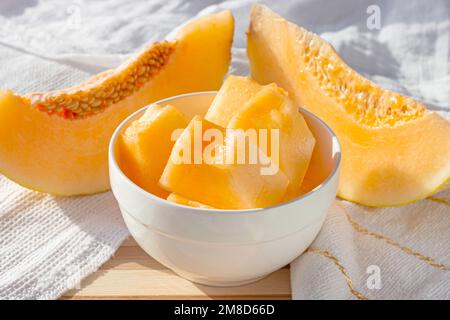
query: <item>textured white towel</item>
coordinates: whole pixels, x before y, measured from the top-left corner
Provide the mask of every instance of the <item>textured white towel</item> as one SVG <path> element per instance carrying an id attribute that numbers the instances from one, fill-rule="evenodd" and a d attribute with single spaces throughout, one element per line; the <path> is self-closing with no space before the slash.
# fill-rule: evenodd
<path id="1" fill-rule="evenodd" d="M 121 217 L 115 200 L 111 192 L 87 197 L 78 197 L 72 198 L 51 196 L 27 190 L 0 176 L 0 299 L 52 299 L 62 294 L 69 288 L 76 287 L 81 279 L 93 272 L 111 256 L 128 234 Z"/>
<path id="2" fill-rule="evenodd" d="M 178 24 L 197 15 L 232 8 L 236 19 L 235 47 L 245 47 L 245 33 L 251 1 L 231 1 L 214 4 L 210 1 L 138 0 L 131 2 L 112 0 L 98 2 L 78 0 L 69 2 L 53 1 L 1 0 L 0 5 L 0 85 L 21 92 L 54 89 L 77 83 L 94 73 L 116 65 L 129 53 L 138 49 L 150 41 L 160 39 Z M 331 209 L 323 228 L 310 250 L 291 264 L 293 298 L 297 299 L 326 298 L 450 298 L 450 222 L 448 201 L 434 199 L 403 207 L 372 209 L 338 200 Z M 446 116 L 450 101 L 449 41 L 450 37 L 450 3 L 445 0 L 432 2 L 416 0 L 407 2 L 331 0 L 301 1 L 287 0 L 268 3 L 274 10 L 328 39 L 350 65 L 377 83 L 422 100 Z M 0 298 L 16 299 L 31 298 L 56 298 L 69 288 L 77 285 L 80 279 L 96 269 L 110 257 L 128 234 L 111 193 L 86 197 L 64 198 L 40 194 L 22 188 L 0 176 Z M 234 50 L 232 73 L 249 73 L 244 50 Z M 368 17 L 379 9 L 381 28 L 368 27 Z M 450 191 L 435 196 L 439 199 L 450 199 Z"/>
<path id="3" fill-rule="evenodd" d="M 291 279 L 294 299 L 450 299 L 450 189 L 418 203 L 400 207 L 370 208 L 353 204 L 342 200 L 337 200 L 329 212 L 323 228 L 311 247 L 291 264 Z"/>

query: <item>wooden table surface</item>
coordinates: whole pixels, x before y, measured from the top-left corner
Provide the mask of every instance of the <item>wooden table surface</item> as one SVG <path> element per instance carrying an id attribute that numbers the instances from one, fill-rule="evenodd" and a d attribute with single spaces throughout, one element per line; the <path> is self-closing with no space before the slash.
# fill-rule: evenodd
<path id="1" fill-rule="evenodd" d="M 224 288 L 210 287 L 193 283 L 178 276 L 156 261 L 148 255 L 130 238 L 123 243 L 113 258 L 108 261 L 98 270 L 82 281 L 80 289 L 67 292 L 62 299 L 291 299 L 289 266 L 275 272 L 266 278 L 254 283 L 245 286 Z"/>

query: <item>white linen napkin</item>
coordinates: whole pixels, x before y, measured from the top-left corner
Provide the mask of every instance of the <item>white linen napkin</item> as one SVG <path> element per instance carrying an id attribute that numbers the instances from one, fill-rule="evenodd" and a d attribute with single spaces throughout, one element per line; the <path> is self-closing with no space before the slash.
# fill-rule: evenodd
<path id="1" fill-rule="evenodd" d="M 82 278 L 95 271 L 112 256 L 122 241 L 129 235 L 123 222 L 116 202 L 111 192 L 85 197 L 57 197 L 27 190 L 0 175 L 0 299 L 55 299 L 70 288 L 76 288 Z"/>
<path id="2" fill-rule="evenodd" d="M 95 2 L 76 0 L 69 4 L 58 1 L 38 1 L 31 7 L 27 1 L 3 0 L 0 4 L 0 88 L 10 88 L 20 93 L 54 89 L 78 83 L 92 74 L 116 65 L 125 58 L 122 54 L 134 51 L 150 40 L 160 39 L 177 24 L 199 14 L 204 14 L 231 8 L 236 18 L 235 46 L 244 47 L 250 1 L 233 1 L 214 4 L 173 0 L 140 0 L 129 3 L 118 0 Z M 373 209 L 338 200 L 330 210 L 324 227 L 308 251 L 291 264 L 293 299 L 354 298 L 450 298 L 450 221 L 448 205 L 450 194 L 447 190 L 433 199 L 402 207 Z M 0 176 L 0 299 L 52 299 L 78 284 L 81 279 L 95 270 L 111 256 L 128 234 L 122 220 L 115 200 L 110 192 L 92 196 L 65 198 L 46 195 L 27 190 Z M 419 99 L 448 117 L 450 94 L 449 47 L 450 32 L 449 1 L 410 1 L 407 6 L 397 2 L 381 2 L 381 30 L 368 30 L 366 25 L 367 9 L 374 1 L 329 1 L 325 13 L 323 1 L 267 1 L 276 11 L 322 35 L 333 44 L 346 61 L 363 74 L 379 84 Z M 248 75 L 248 65 L 244 49 L 234 49 L 231 73 Z"/>
<path id="3" fill-rule="evenodd" d="M 450 299 L 450 210 L 450 189 L 425 200 L 409 205 L 398 207 L 370 208 L 343 201 L 337 200 L 329 212 L 323 228 L 309 249 L 291 264 L 291 282 L 294 299 Z"/>

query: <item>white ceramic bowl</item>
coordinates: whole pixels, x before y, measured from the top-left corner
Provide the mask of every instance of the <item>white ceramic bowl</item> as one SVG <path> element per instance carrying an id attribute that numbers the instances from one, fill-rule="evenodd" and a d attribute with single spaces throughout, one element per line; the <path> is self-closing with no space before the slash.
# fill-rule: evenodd
<path id="1" fill-rule="evenodd" d="M 313 190 L 291 201 L 275 206 L 257 209 L 231 211 L 193 208 L 169 202 L 145 191 L 128 179 L 118 166 L 115 159 L 115 147 L 117 138 L 130 122 L 142 115 L 146 107 L 129 116 L 116 130 L 109 145 L 109 166 L 111 186 L 129 230 L 139 245 L 150 255 L 164 265 L 183 277 L 198 283 L 217 286 L 231 286 L 245 284 L 259 279 L 286 265 L 301 254 L 311 243 L 318 233 L 324 221 L 327 211 L 335 198 L 338 180 L 341 154 L 339 144 L 335 135 L 323 122 L 309 112 L 301 110 L 316 139 L 316 145 L 307 179 L 316 186 Z M 170 103 L 191 118 L 194 114 L 204 115 L 216 92 L 204 92 L 177 96 L 157 102 L 161 104 Z"/>

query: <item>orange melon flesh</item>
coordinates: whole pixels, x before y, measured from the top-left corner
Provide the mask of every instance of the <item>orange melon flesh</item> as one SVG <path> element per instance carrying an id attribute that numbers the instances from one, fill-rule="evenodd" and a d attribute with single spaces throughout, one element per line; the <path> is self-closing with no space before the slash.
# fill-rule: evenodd
<path id="1" fill-rule="evenodd" d="M 168 159 L 175 141 L 172 137 L 173 132 L 178 129 L 183 129 L 187 126 L 188 121 L 182 113 L 172 106 L 151 105 L 141 117 L 133 122 L 122 134 L 119 138 L 117 143 L 116 158 L 119 166 L 128 178 L 147 191 L 165 199 L 169 193 L 158 185 L 158 181 L 163 171 Z"/>
<path id="2" fill-rule="evenodd" d="M 192 207 L 200 208 L 213 209 L 215 209 L 213 207 L 206 205 L 196 201 L 191 200 L 174 193 L 171 193 L 167 198 L 167 200 L 175 203 Z"/>
<path id="3" fill-rule="evenodd" d="M 0 92 L 0 172 L 15 181 L 31 189 L 61 195 L 91 194 L 109 189 L 107 154 L 109 140 L 114 130 L 120 122 L 137 109 L 162 98 L 188 92 L 218 89 L 228 69 L 234 24 L 232 15 L 229 10 L 198 19 L 185 26 L 175 41 L 151 45 L 132 59 L 116 69 L 104 72 L 73 88 L 46 93 L 33 93 L 21 98 L 10 91 Z"/>
<path id="4" fill-rule="evenodd" d="M 379 87 L 361 76 L 344 63 L 332 47 L 318 36 L 294 24 L 287 21 L 264 6 L 255 5 L 252 10 L 248 35 L 247 52 L 250 60 L 252 76 L 261 83 L 275 82 L 287 90 L 297 103 L 316 114 L 332 128 L 337 135 L 341 144 L 343 156 L 338 194 L 341 198 L 367 205 L 400 205 L 424 198 L 431 194 L 450 177 L 450 123 L 436 113 L 428 111 L 421 103 Z"/>
<path id="5" fill-rule="evenodd" d="M 252 129 L 265 129 L 269 132 L 274 129 L 278 131 L 280 141 L 273 146 L 278 149 L 278 155 L 277 159 L 281 169 L 286 175 L 290 181 L 288 189 L 288 198 L 298 195 L 304 177 L 309 165 L 315 143 L 315 139 L 308 127 L 302 115 L 298 110 L 285 91 L 274 84 L 265 87 L 252 99 L 247 103 L 243 109 L 235 114 L 228 124 L 229 128 L 241 129 L 245 130 Z M 276 156 L 271 148 L 271 137 L 268 133 L 268 144 L 269 150 L 268 154 L 272 159 Z"/>
<path id="6" fill-rule="evenodd" d="M 261 175 L 261 163 L 251 164 L 247 162 L 243 164 L 235 163 L 227 164 L 223 159 L 225 144 L 227 139 L 225 129 L 197 116 L 195 116 L 176 142 L 173 148 L 168 162 L 160 179 L 160 185 L 167 190 L 178 194 L 186 198 L 220 209 L 245 209 L 270 206 L 279 202 L 283 197 L 289 182 L 284 173 L 280 170 L 274 175 Z M 222 138 L 211 138 L 211 141 L 202 141 L 198 144 L 195 132 L 200 132 L 200 137 L 210 129 L 215 130 Z M 209 162 L 195 159 L 194 152 L 197 148 L 197 154 L 209 154 L 213 158 Z M 181 156 L 186 157 L 186 161 L 180 161 Z"/>
<path id="7" fill-rule="evenodd" d="M 248 77 L 245 77 L 230 75 L 224 82 L 208 110 L 205 116 L 205 119 L 218 125 L 223 127 L 227 127 L 229 121 L 237 111 L 243 108 L 243 106 L 261 90 L 262 86 Z"/>

